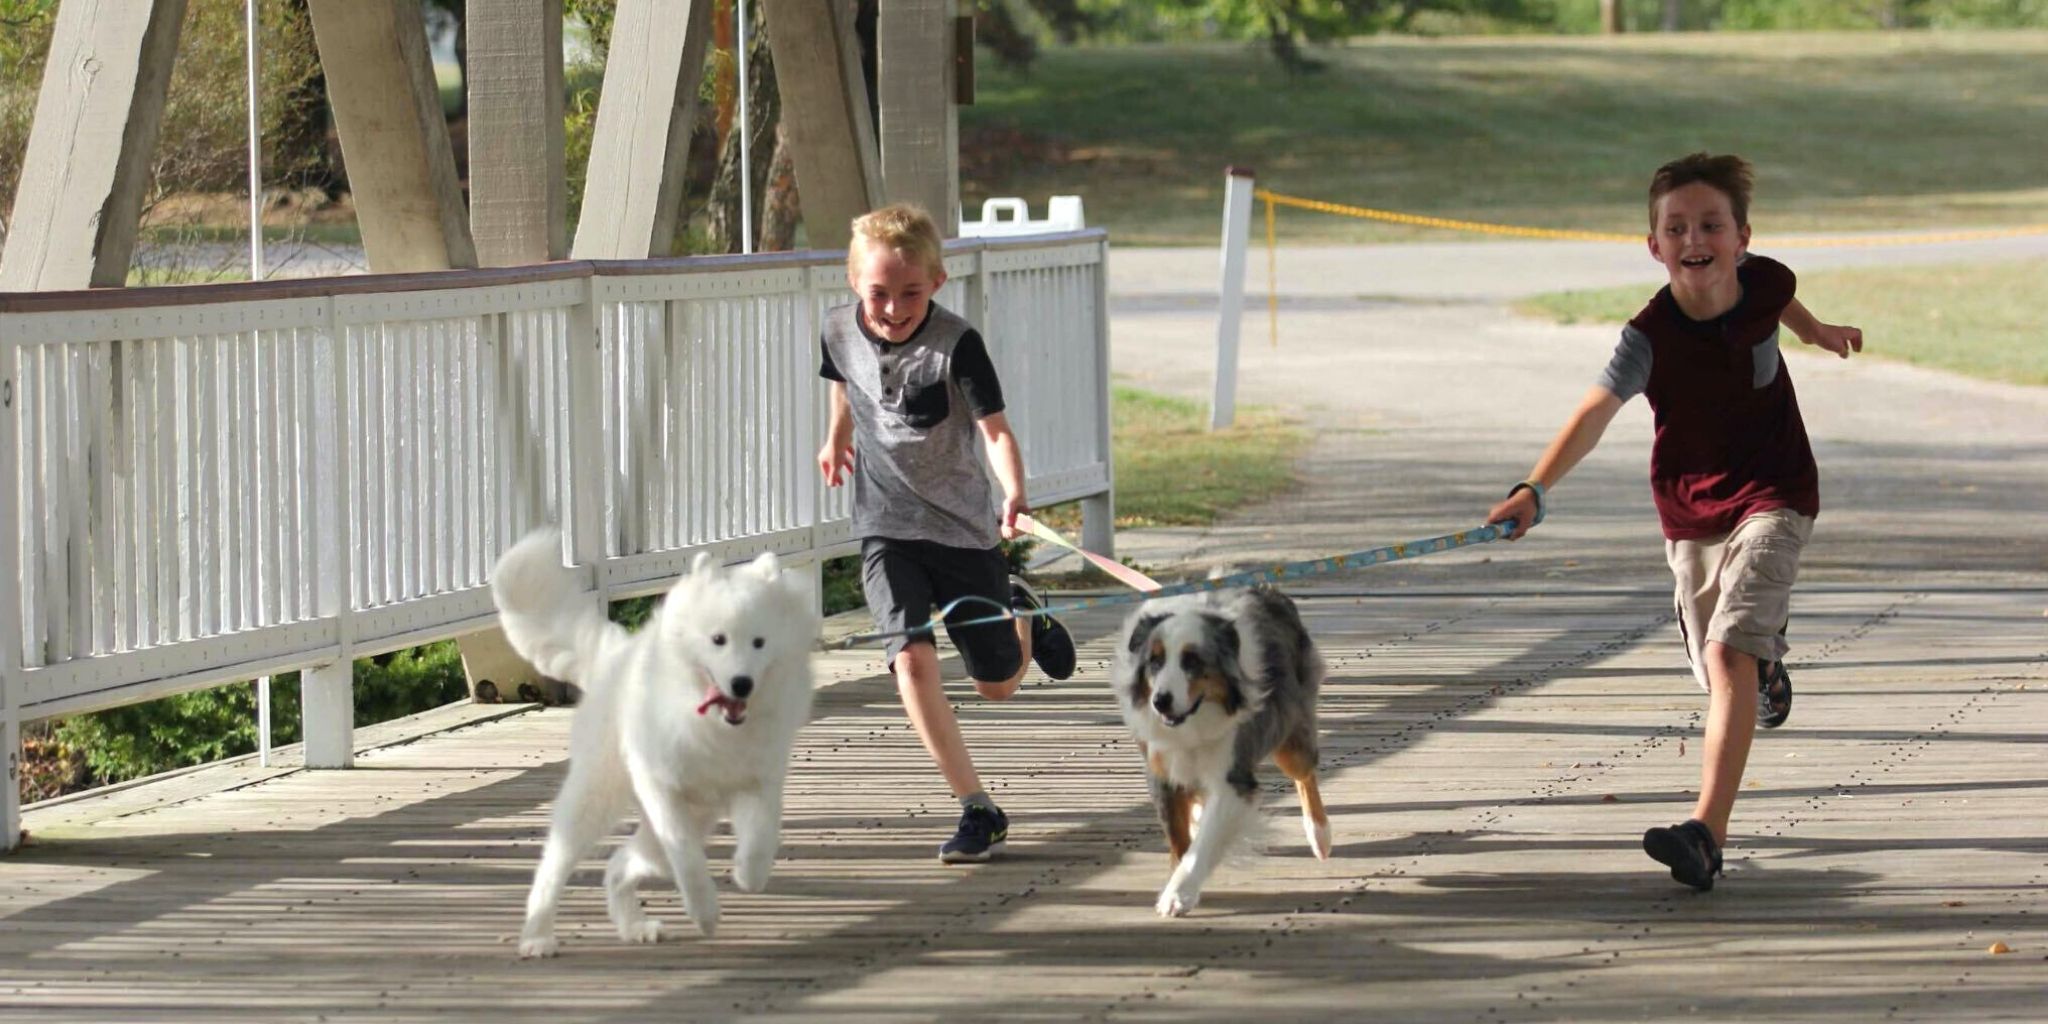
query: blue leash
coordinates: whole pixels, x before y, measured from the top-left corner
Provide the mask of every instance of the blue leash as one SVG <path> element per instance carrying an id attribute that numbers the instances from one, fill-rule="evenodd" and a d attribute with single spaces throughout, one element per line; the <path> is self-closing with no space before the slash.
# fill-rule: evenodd
<path id="1" fill-rule="evenodd" d="M 963 596 L 941 607 L 929 622 L 903 630 L 855 634 L 821 645 L 822 650 L 847 649 L 862 644 L 931 632 L 958 608 L 974 602 L 1000 609 L 1000 614 L 950 623 L 959 628 L 1138 602 L 1190 593 L 1245 587 L 1343 571 L 1429 555 L 1499 540 L 1512 535 L 1518 523 L 1511 519 L 1454 533 L 1336 556 L 1280 564 L 1274 567 L 1166 586 L 1157 591 L 1121 593 L 1081 599 L 1064 604 L 1020 612 L 978 595 Z"/>

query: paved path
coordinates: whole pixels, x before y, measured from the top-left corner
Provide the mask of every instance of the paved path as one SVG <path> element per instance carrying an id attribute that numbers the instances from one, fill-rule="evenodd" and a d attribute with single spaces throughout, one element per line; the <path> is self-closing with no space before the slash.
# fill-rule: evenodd
<path id="1" fill-rule="evenodd" d="M 564 957 L 521 964 L 509 945 L 564 751 L 568 713 L 448 709 L 409 742 L 398 726 L 348 774 L 228 768 L 30 812 L 35 843 L 0 865 L 0 1021 L 1083 1019 L 1232 1021 L 2039 1020 L 2048 978 L 2048 539 L 2048 399 L 1874 362 L 1793 358 L 1826 477 L 1827 504 L 1794 615 L 1796 710 L 1790 725 L 1759 740 L 1722 885 L 1703 897 L 1674 886 L 1638 850 L 1641 828 L 1682 818 L 1697 780 L 1701 698 L 1681 667 L 1643 474 L 1647 429 L 1641 408 L 1626 410 L 1603 449 L 1558 495 L 1557 518 L 1530 540 L 1376 569 L 1296 590 L 1334 669 L 1322 709 L 1336 856 L 1325 865 L 1305 855 L 1285 790 L 1273 785 L 1271 853 L 1223 873 L 1193 918 L 1162 923 L 1148 909 L 1166 868 L 1138 761 L 1105 691 L 1112 613 L 1077 616 L 1082 670 L 1066 684 L 1037 681 L 1008 704 L 963 703 L 967 737 L 1015 824 L 1011 857 L 977 869 L 941 868 L 931 857 L 954 812 L 867 654 L 838 654 L 791 779 L 786 856 L 767 894 L 727 894 L 720 937 L 624 948 L 607 935 L 593 862 L 564 905 Z M 1125 534 L 1122 551 L 1180 567 L 1342 550 L 1466 525 L 1525 467 L 1611 346 L 1610 331 L 1527 324 L 1478 299 L 1290 308 L 1278 351 L 1246 347 L 1245 399 L 1296 408 L 1315 431 L 1299 487 L 1208 530 Z M 1209 319 L 1124 292 L 1114 322 L 1117 370 L 1150 387 L 1201 394 Z M 681 924 L 672 892 L 655 891 L 652 912 Z M 1117 253 L 1118 274 L 1142 269 L 1145 253 Z"/>

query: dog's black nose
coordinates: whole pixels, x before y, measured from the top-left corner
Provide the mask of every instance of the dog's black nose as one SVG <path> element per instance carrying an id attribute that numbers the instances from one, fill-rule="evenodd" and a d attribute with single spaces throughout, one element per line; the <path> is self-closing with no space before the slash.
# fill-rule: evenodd
<path id="1" fill-rule="evenodd" d="M 1174 709 L 1174 702 L 1171 694 L 1162 692 L 1155 695 L 1152 704 L 1159 713 L 1163 715 L 1172 716 Z"/>
<path id="2" fill-rule="evenodd" d="M 746 699 L 755 685 L 750 676 L 736 676 L 731 679 L 730 688 L 733 696 L 740 699 Z"/>

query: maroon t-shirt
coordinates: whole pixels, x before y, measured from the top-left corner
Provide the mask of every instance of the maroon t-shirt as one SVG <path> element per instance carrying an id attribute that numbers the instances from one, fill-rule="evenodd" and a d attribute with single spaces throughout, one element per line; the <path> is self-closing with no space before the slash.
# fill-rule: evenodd
<path id="1" fill-rule="evenodd" d="M 1774 260 L 1751 254 L 1737 269 L 1742 296 L 1728 312 L 1708 322 L 1688 318 L 1664 287 L 1629 324 L 1601 383 L 1625 401 L 1639 390 L 1651 403 L 1656 430 L 1651 461 L 1651 487 L 1665 537 L 1674 540 L 1709 538 L 1728 533 L 1748 515 L 1786 507 L 1811 517 L 1819 514 L 1818 474 L 1790 375 L 1778 352 L 1779 318 L 1795 294 L 1795 274 Z"/>

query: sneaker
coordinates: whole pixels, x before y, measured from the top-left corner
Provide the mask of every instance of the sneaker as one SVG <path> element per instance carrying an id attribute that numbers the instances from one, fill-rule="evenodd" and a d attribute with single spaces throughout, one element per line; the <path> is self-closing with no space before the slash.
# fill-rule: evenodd
<path id="1" fill-rule="evenodd" d="M 1760 728 L 1774 729 L 1782 725 L 1788 720 L 1792 704 L 1793 692 L 1788 673 L 1782 661 L 1760 661 L 1758 665 L 1758 684 L 1757 723 Z"/>
<path id="2" fill-rule="evenodd" d="M 1670 868 L 1672 878 L 1699 891 L 1711 891 L 1715 876 L 1723 873 L 1723 856 L 1706 825 L 1694 818 L 1670 827 L 1653 827 L 1645 832 L 1643 842 L 1644 852 Z"/>
<path id="3" fill-rule="evenodd" d="M 940 847 L 939 858 L 942 863 L 979 863 L 988 861 L 1006 846 L 1008 817 L 996 807 L 970 804 L 964 811 L 955 835 Z"/>
<path id="4" fill-rule="evenodd" d="M 1069 632 L 1058 620 L 1048 615 L 1038 615 L 1031 618 L 1032 659 L 1050 679 L 1065 680 L 1075 672 L 1077 658 L 1076 648 Z M 1021 578 L 1011 576 L 1011 609 L 1022 612 L 1033 611 L 1045 607 L 1041 599 Z"/>

